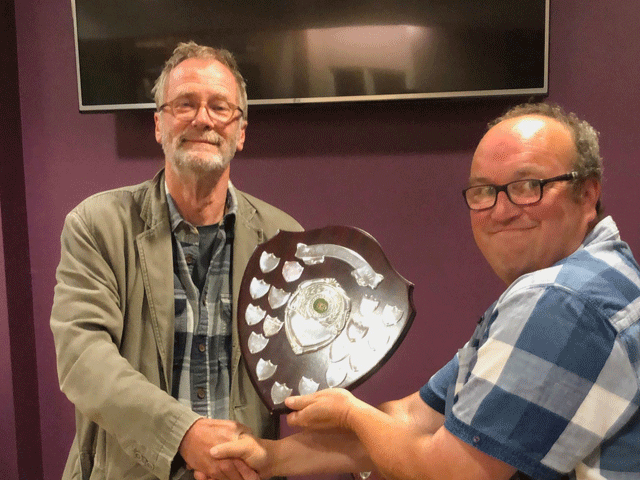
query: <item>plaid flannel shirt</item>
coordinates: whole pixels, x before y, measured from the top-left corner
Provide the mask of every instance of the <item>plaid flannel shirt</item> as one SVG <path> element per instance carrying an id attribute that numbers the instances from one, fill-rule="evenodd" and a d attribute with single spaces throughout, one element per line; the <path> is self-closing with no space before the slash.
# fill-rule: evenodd
<path id="1" fill-rule="evenodd" d="M 200 239 L 198 229 L 183 219 L 167 191 L 167 195 L 173 239 L 175 329 L 174 359 L 172 395 L 182 403 L 201 415 L 210 418 L 229 419 L 229 396 L 230 392 L 232 297 L 231 286 L 231 262 L 234 226 L 237 204 L 233 187 L 229 184 L 226 213 L 218 229 L 203 290 L 199 291 L 192 278 L 194 266 L 198 259 Z"/>
<path id="2" fill-rule="evenodd" d="M 579 480 L 594 479 L 627 480 L 640 478 L 640 270 L 627 244 L 621 241 L 616 224 L 609 216 L 598 224 L 576 252 L 552 267 L 524 275 L 515 281 L 485 313 L 472 338 L 445 367 L 433 376 L 420 392 L 424 402 L 445 415 L 445 428 L 470 445 L 513 466 L 535 479 L 556 479 L 566 474 Z"/>

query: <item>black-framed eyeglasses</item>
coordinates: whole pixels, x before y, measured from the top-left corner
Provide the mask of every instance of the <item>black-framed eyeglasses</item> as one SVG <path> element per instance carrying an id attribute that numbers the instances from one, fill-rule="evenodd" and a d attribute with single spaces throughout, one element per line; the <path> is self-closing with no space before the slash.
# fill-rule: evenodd
<path id="1" fill-rule="evenodd" d="M 194 96 L 188 95 L 184 95 L 176 98 L 163 104 L 157 108 L 158 113 L 166 108 L 176 119 L 183 121 L 191 121 L 195 118 L 203 104 L 211 120 L 225 123 L 230 121 L 234 116 L 236 111 L 239 111 L 242 117 L 244 114 L 243 109 L 232 103 L 220 98 L 214 98 L 203 101 Z"/>
<path id="2" fill-rule="evenodd" d="M 543 195 L 543 187 L 549 183 L 561 181 L 571 181 L 576 179 L 579 175 L 577 172 L 573 171 L 569 173 L 546 179 L 526 179 L 518 180 L 501 185 L 494 185 L 490 184 L 473 186 L 467 188 L 462 191 L 464 197 L 467 205 L 471 210 L 483 210 L 491 208 L 496 205 L 498 193 L 503 191 L 511 202 L 516 205 L 522 206 L 535 204 L 541 200 Z"/>

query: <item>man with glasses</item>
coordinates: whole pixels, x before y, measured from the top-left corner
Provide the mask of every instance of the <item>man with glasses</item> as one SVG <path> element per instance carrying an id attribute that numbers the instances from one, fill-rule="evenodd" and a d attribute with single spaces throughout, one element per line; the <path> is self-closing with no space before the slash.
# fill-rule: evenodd
<path id="1" fill-rule="evenodd" d="M 258 436 L 275 439 L 279 426 L 258 397 L 241 362 L 236 324 L 238 292 L 245 267 L 256 246 L 274 236 L 279 230 L 298 231 L 302 227 L 287 214 L 234 188 L 230 181 L 230 163 L 236 151 L 243 149 L 247 124 L 247 97 L 244 81 L 230 52 L 188 43 L 178 45 L 154 86 L 156 106 L 155 135 L 165 154 L 164 169 L 144 184 L 96 194 L 76 207 L 65 220 L 51 323 L 55 340 L 61 389 L 76 406 L 76 434 L 63 479 L 128 480 L 189 478 L 221 475 L 231 480 L 240 478 L 247 466 L 237 461 L 214 462 L 208 451 L 213 445 L 236 438 L 249 429 Z"/>
<path id="2" fill-rule="evenodd" d="M 538 479 L 564 478 L 625 480 L 640 478 L 640 269 L 610 216 L 604 219 L 600 202 L 602 167 L 596 132 L 588 124 L 552 105 L 528 104 L 514 108 L 493 123 L 474 153 L 468 187 L 462 192 L 470 211 L 472 231 L 481 252 L 508 288 L 483 315 L 472 338 L 418 393 L 374 408 L 341 389 L 324 390 L 312 395 L 287 398 L 289 424 L 306 430 L 278 441 L 259 440 L 244 434 L 237 442 L 213 447 L 215 458 L 239 457 L 263 475 L 367 470 L 374 468 L 390 479 L 506 480 L 514 476 Z"/>

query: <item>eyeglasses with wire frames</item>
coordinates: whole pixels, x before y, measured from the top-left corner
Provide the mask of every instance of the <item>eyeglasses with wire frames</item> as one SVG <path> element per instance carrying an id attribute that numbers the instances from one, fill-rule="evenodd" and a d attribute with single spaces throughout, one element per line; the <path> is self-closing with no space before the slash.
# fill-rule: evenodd
<path id="1" fill-rule="evenodd" d="M 212 98 L 202 101 L 195 96 L 187 95 L 182 95 L 157 107 L 157 113 L 166 109 L 178 120 L 187 122 L 191 121 L 195 118 L 203 104 L 211 120 L 226 123 L 232 120 L 236 111 L 239 111 L 241 116 L 244 116 L 244 111 L 239 106 L 220 98 Z"/>
<path id="2" fill-rule="evenodd" d="M 514 204 L 520 206 L 532 205 L 537 203 L 542 199 L 543 193 L 543 187 L 549 183 L 563 181 L 571 181 L 576 179 L 580 176 L 577 171 L 572 172 L 546 179 L 526 179 L 518 180 L 501 185 L 495 185 L 489 184 L 472 186 L 467 188 L 462 191 L 464 198 L 469 209 L 476 211 L 489 209 L 495 206 L 499 192 L 504 192 L 509 200 Z"/>

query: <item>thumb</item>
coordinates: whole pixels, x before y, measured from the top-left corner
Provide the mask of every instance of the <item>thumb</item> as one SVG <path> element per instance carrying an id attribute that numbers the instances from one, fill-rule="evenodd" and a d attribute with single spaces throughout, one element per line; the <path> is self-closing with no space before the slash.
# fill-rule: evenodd
<path id="1" fill-rule="evenodd" d="M 219 444 L 215 446 L 210 449 L 210 454 L 213 458 L 217 459 L 234 458 L 243 458 L 247 453 L 248 444 L 246 440 L 241 439 L 236 441 Z"/>
<path id="2" fill-rule="evenodd" d="M 312 403 L 314 396 L 312 393 L 312 395 L 296 396 L 291 396 L 285 399 L 285 405 L 289 408 L 293 410 L 300 410 Z"/>

